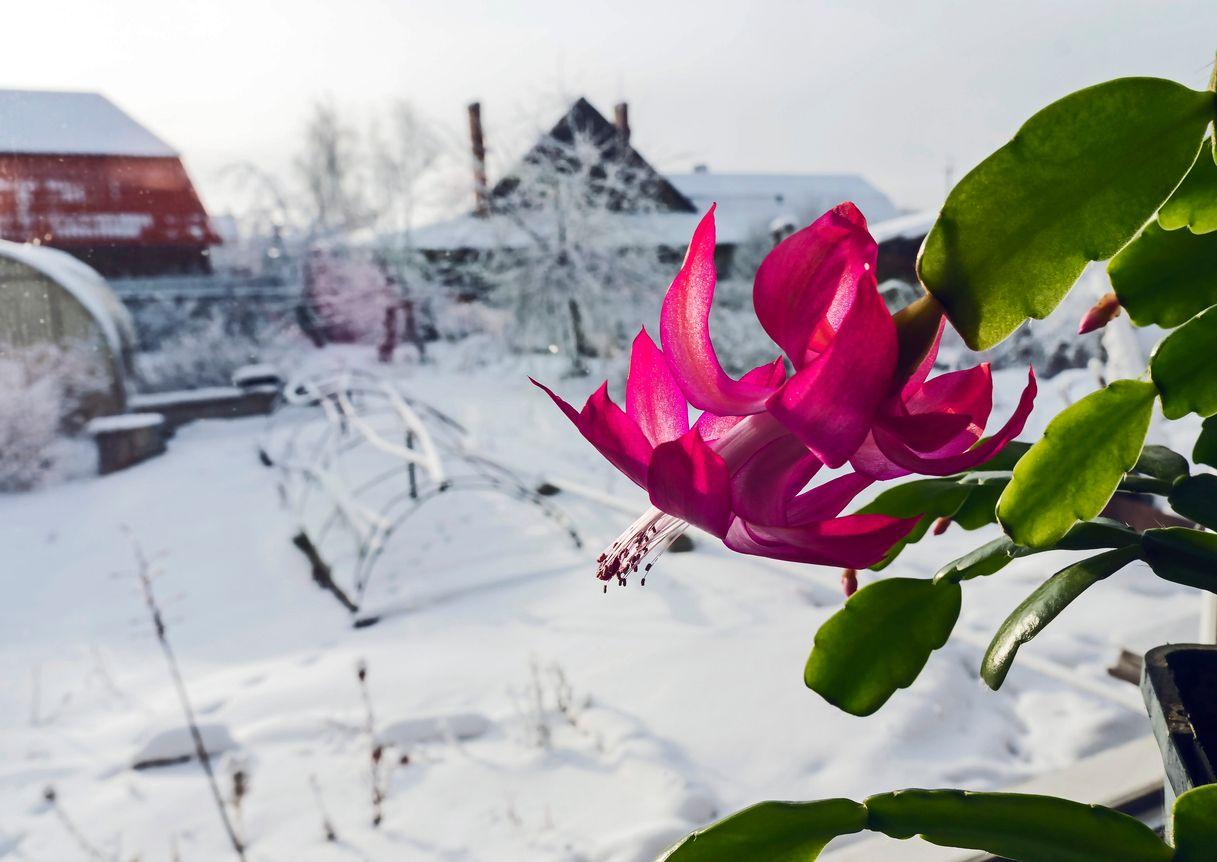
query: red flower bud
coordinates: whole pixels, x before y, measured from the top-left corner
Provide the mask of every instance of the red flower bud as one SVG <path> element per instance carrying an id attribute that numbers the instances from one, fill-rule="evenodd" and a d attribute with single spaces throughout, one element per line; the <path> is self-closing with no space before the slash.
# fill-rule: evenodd
<path id="1" fill-rule="evenodd" d="M 1104 327 L 1122 312 L 1122 307 L 1115 293 L 1110 291 L 1102 297 L 1088 310 L 1079 323 L 1078 334 L 1082 335 Z"/>

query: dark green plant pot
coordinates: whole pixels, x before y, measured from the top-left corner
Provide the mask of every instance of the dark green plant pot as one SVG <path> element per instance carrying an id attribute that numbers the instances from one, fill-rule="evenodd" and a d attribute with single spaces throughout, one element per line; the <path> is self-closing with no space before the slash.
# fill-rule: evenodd
<path id="1" fill-rule="evenodd" d="M 1164 763 L 1166 811 L 1170 811 L 1176 797 L 1195 787 L 1217 783 L 1217 657 L 1217 646 L 1186 644 L 1157 646 L 1145 655 L 1141 688 Z"/>

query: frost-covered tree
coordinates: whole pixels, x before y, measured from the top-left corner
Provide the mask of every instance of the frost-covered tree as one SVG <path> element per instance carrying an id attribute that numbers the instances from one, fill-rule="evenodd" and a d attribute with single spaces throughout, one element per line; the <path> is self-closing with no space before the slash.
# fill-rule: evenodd
<path id="1" fill-rule="evenodd" d="M 496 189 L 491 199 L 487 230 L 495 232 L 499 249 L 479 257 L 480 277 L 492 290 L 492 302 L 511 308 L 517 321 L 512 337 L 517 348 L 549 350 L 570 356 L 573 369 L 580 369 L 584 358 L 615 353 L 647 319 L 646 313 L 671 276 L 683 249 L 665 249 L 662 233 L 664 213 L 650 186 L 654 174 L 640 169 L 640 159 L 629 148 L 576 128 L 566 141 L 549 134 Z"/>
<path id="2" fill-rule="evenodd" d="M 294 167 L 303 190 L 303 205 L 306 211 L 310 234 L 326 234 L 354 228 L 367 222 L 372 215 L 367 187 L 368 171 L 366 152 L 357 128 L 331 100 L 318 100 L 312 107 L 304 126 L 301 149 L 295 160 Z"/>
<path id="3" fill-rule="evenodd" d="M 445 152 L 444 142 L 437 128 L 420 114 L 410 102 L 404 99 L 397 99 L 390 102 L 384 111 L 374 122 L 367 135 L 372 183 L 371 202 L 376 212 L 378 229 L 382 232 L 391 232 L 407 244 L 423 202 L 423 183 L 437 166 Z"/>
<path id="4" fill-rule="evenodd" d="M 412 285 L 426 280 L 412 265 L 410 237 L 422 198 L 421 185 L 440 160 L 444 150 L 439 132 L 405 100 L 391 102 L 362 130 L 330 102 L 319 102 L 313 108 L 296 166 L 301 186 L 299 224 L 303 224 L 300 269 L 314 322 L 331 339 L 373 342 L 400 334 L 412 337 L 415 306 L 408 295 Z M 403 312 L 404 322 L 396 319 Z"/>
<path id="5" fill-rule="evenodd" d="M 218 251 L 213 251 L 213 264 L 218 268 L 228 267 L 258 275 L 273 275 L 286 278 L 291 276 L 296 243 L 303 234 L 303 222 L 307 219 L 291 190 L 278 176 L 249 161 L 240 161 L 224 166 L 216 180 L 225 184 L 230 201 L 227 217 L 231 217 L 236 237 L 225 237 L 224 244 Z"/>

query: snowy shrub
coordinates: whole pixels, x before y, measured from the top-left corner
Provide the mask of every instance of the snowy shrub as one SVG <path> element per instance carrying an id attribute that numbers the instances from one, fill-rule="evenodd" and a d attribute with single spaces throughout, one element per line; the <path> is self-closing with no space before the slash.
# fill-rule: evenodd
<path id="1" fill-rule="evenodd" d="M 583 713 L 592 704 L 589 696 L 576 694 L 562 666 L 556 662 L 541 663 L 535 656 L 529 659 L 529 681 L 523 689 L 511 693 L 517 710 L 523 742 L 530 747 L 548 749 L 552 747 L 555 733 L 564 726 L 594 737 L 583 725 Z"/>
<path id="2" fill-rule="evenodd" d="M 505 340 L 512 323 L 512 314 L 503 309 L 493 307 L 481 302 L 461 302 L 453 300 L 445 300 L 434 304 L 434 322 L 437 333 L 441 339 L 452 341 L 476 335 L 486 335 L 498 340 Z"/>
<path id="3" fill-rule="evenodd" d="M 301 344 L 303 340 L 293 321 L 276 322 L 267 318 L 264 311 L 253 322 L 216 310 L 198 316 L 180 317 L 175 328 L 161 332 L 154 349 L 140 352 L 134 358 L 135 382 L 140 391 L 153 392 L 230 385 L 233 372 L 242 365 L 264 361 L 274 362 L 289 346 Z"/>
<path id="4" fill-rule="evenodd" d="M 401 298 L 392 279 L 378 262 L 356 254 L 314 249 L 306 265 L 305 281 L 306 300 L 328 341 L 374 344 L 384 337 L 386 311 L 400 304 Z"/>
<path id="5" fill-rule="evenodd" d="M 0 491 L 24 491 L 44 483 L 64 464 L 64 435 L 78 429 L 83 421 L 82 410 L 89 397 L 104 388 L 104 378 L 84 350 L 65 350 L 48 344 L 16 348 L 0 345 Z"/>
<path id="6" fill-rule="evenodd" d="M 135 358 L 135 371 L 139 388 L 143 391 L 163 391 L 231 384 L 231 374 L 239 367 L 260 359 L 260 348 L 255 340 L 229 333 L 220 318 L 210 317 L 197 322 L 162 341 L 157 350 L 138 354 Z"/>

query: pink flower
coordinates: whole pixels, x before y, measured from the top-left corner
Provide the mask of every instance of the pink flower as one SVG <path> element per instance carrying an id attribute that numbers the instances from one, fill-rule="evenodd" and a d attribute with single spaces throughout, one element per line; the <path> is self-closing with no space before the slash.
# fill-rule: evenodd
<path id="1" fill-rule="evenodd" d="M 912 374 L 900 372 L 897 327 L 878 293 L 875 275 L 876 245 L 859 210 L 846 202 L 779 244 L 762 262 L 755 279 L 754 303 L 759 322 L 786 355 L 733 380 L 722 368 L 710 339 L 708 322 L 716 281 L 714 207 L 697 226 L 684 263 L 663 301 L 660 327 L 662 352 L 644 330 L 634 340 L 624 410 L 614 404 L 603 384 L 578 411 L 542 386 L 587 439 L 616 467 L 648 492 L 653 506 L 601 556 L 598 577 L 623 583 L 692 523 L 713 534 L 735 551 L 781 559 L 853 568 L 873 566 L 918 520 L 840 513 L 861 490 L 921 459 L 930 469 L 989 458 L 1022 428 L 1023 409 L 996 438 L 971 450 L 989 414 L 992 390 L 987 366 L 926 381 L 937 351 L 937 340 Z M 851 462 L 855 470 L 804 491 L 823 466 L 837 468 Z M 688 405 L 704 411 L 690 427 Z"/>
<path id="2" fill-rule="evenodd" d="M 1037 386 L 1033 369 L 1028 368 L 1028 381 L 1014 412 L 1002 428 L 984 441 L 979 441 L 992 411 L 992 377 L 989 363 L 927 379 L 937 354 L 945 321 L 940 319 L 936 337 L 912 375 L 882 401 L 875 415 L 872 427 L 864 442 L 849 459 L 854 469 L 877 480 L 891 479 L 914 474 L 945 476 L 973 468 L 994 456 L 1021 432 L 1033 407 Z"/>
<path id="3" fill-rule="evenodd" d="M 837 516 L 872 479 L 854 472 L 800 493 L 823 465 L 797 437 L 767 412 L 746 416 L 727 416 L 705 413 L 691 428 L 687 403 L 669 362 L 644 329 L 634 340 L 624 411 L 608 397 L 606 383 L 596 390 L 579 412 L 538 382 L 582 433 L 615 466 L 649 493 L 652 505 L 600 558 L 598 577 L 624 583 L 629 574 L 649 567 L 648 559 L 661 552 L 691 524 L 710 532 L 738 551 L 783 559 L 840 566 L 864 567 L 874 563 L 917 522 L 878 515 Z M 750 385 L 777 387 L 786 376 L 781 361 L 752 370 L 741 380 Z"/>

